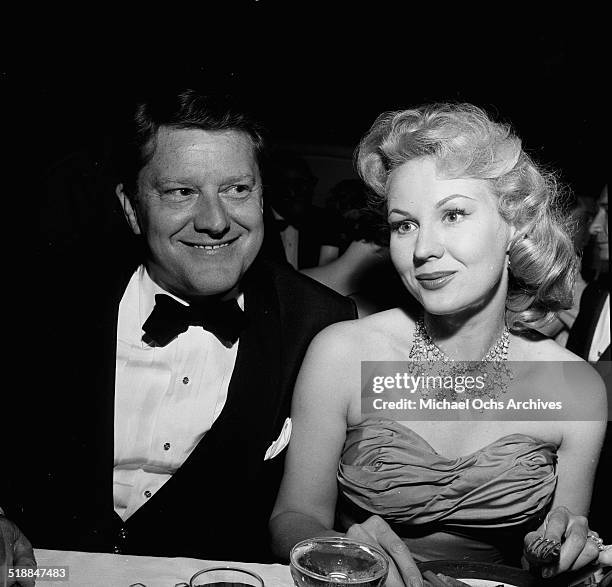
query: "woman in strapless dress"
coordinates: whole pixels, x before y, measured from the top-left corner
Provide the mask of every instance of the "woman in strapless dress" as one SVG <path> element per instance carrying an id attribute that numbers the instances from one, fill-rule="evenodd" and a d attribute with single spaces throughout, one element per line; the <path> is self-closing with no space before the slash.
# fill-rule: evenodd
<path id="1" fill-rule="evenodd" d="M 587 521 L 593 479 L 607 419 L 605 388 L 595 370 L 565 349 L 533 331 L 572 303 L 572 284 L 579 264 L 560 210 L 560 192 L 553 176 L 540 169 L 522 149 L 520 140 L 508 125 L 494 122 L 483 110 L 468 104 L 440 104 L 381 115 L 360 143 L 357 162 L 362 179 L 374 190 L 389 219 L 391 259 L 407 289 L 423 308 L 419 317 L 398 308 L 329 327 L 315 338 L 306 356 L 296 386 L 292 412 L 293 430 L 282 484 L 270 524 L 274 549 L 283 558 L 297 541 L 313 536 L 341 534 L 382 546 L 393 561 L 388 584 L 408 584 L 417 575 L 413 560 L 456 559 L 521 565 L 521 553 L 539 536 L 562 542 L 560 557 L 540 568 L 544 577 L 579 568 L 604 556 L 602 543 Z M 430 388 L 405 378 L 421 374 L 465 382 L 470 375 L 487 386 Z"/>

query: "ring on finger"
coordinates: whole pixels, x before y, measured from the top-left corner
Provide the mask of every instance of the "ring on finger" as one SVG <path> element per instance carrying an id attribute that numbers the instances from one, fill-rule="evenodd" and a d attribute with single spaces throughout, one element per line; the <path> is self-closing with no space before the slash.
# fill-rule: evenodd
<path id="1" fill-rule="evenodd" d="M 605 548 L 605 546 L 602 539 L 595 532 L 589 531 L 587 534 L 587 538 L 593 541 L 596 545 L 599 551 L 603 551 Z"/>

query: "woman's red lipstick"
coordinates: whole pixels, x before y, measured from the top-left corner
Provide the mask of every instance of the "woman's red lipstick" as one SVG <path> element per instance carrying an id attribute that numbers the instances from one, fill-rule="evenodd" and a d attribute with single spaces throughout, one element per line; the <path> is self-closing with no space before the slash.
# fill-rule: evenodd
<path id="1" fill-rule="evenodd" d="M 415 276 L 416 278 L 424 289 L 433 290 L 443 287 L 452 279 L 456 272 L 454 271 L 442 271 L 438 272 L 424 273 Z"/>

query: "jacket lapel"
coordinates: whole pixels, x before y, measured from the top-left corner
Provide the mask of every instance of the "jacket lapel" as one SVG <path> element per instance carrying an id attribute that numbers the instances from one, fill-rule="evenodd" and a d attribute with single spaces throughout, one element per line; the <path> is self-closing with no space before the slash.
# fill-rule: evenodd
<path id="1" fill-rule="evenodd" d="M 566 347 L 573 352 L 587 360 L 593 337 L 599 316 L 603 308 L 606 299 L 607 289 L 600 279 L 588 284 L 581 297 L 579 313 L 570 331 Z"/>
<path id="2" fill-rule="evenodd" d="M 94 407 L 96 417 L 91 419 L 94 424 L 94 435 L 96 446 L 91 454 L 95 461 L 95 469 L 98 473 L 98 483 L 99 495 L 104 496 L 103 510 L 112 512 L 111 520 L 106 520 L 105 524 L 109 522 L 114 526 L 121 523 L 121 519 L 114 511 L 113 482 L 114 452 L 114 428 L 117 328 L 119 306 L 129 280 L 140 263 L 133 259 L 121 265 L 119 272 L 115 271 L 115 279 L 110 278 L 111 272 L 109 271 L 108 287 L 101 290 L 99 307 L 101 310 L 95 323 L 96 337 L 99 342 L 98 375 L 95 380 Z"/>

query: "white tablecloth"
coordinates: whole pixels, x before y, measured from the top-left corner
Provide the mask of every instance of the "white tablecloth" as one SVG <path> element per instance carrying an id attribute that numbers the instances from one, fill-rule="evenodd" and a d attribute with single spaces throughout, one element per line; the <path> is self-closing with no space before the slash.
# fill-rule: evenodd
<path id="1" fill-rule="evenodd" d="M 148 587 L 172 587 L 182 581 L 188 582 L 190 578 L 196 571 L 213 566 L 236 566 L 256 572 L 264 579 L 266 587 L 294 587 L 288 566 L 277 564 L 234 563 L 225 561 L 209 561 L 186 558 L 171 558 L 118 555 L 102 553 L 92 553 L 35 549 L 35 555 L 39 566 L 69 566 L 69 581 L 60 582 L 44 580 L 37 580 L 37 587 L 64 587 L 68 585 L 82 587 L 127 587 L 139 581 Z"/>

